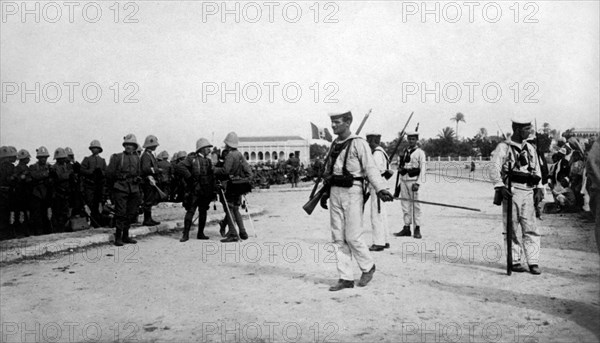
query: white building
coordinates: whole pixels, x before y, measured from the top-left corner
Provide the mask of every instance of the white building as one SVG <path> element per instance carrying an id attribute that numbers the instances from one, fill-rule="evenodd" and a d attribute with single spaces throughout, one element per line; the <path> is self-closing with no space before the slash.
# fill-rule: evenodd
<path id="1" fill-rule="evenodd" d="M 239 137 L 239 143 L 238 150 L 243 153 L 245 158 L 251 165 L 260 162 L 277 162 L 281 160 L 287 160 L 290 153 L 294 153 L 304 165 L 308 165 L 310 157 L 309 149 L 309 141 L 299 136 L 259 136 L 255 137 Z"/>

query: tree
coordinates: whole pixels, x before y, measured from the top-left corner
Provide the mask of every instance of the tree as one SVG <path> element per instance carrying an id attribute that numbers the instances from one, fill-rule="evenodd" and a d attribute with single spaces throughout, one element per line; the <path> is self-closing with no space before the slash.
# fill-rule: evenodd
<path id="1" fill-rule="evenodd" d="M 324 159 L 327 153 L 328 149 L 329 148 L 325 145 L 320 145 L 316 143 L 310 145 L 309 149 L 310 159 L 313 160 L 317 158 L 319 158 Z"/>
<path id="2" fill-rule="evenodd" d="M 448 127 L 446 127 L 439 132 L 441 133 L 438 133 L 437 137 L 442 140 L 447 142 L 451 142 L 454 140 L 455 136 L 455 132 L 452 128 Z"/>
<path id="3" fill-rule="evenodd" d="M 465 122 L 466 124 L 465 116 L 461 112 L 457 112 L 455 116 L 451 118 L 451 120 L 456 122 L 456 130 L 455 130 L 457 138 L 458 138 L 458 126 L 459 122 Z"/>

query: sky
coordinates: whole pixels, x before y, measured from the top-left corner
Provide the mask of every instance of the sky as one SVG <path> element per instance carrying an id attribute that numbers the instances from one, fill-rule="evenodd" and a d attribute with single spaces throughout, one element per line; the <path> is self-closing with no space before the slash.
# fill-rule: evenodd
<path id="1" fill-rule="evenodd" d="M 158 136 L 160 151 L 194 150 L 196 140 L 203 136 L 219 147 L 228 131 L 236 131 L 240 136 L 297 135 L 310 139 L 310 123 L 330 127 L 329 113 L 352 111 L 355 118 L 354 131 L 369 108 L 373 111 L 362 132 L 380 132 L 384 141 L 391 141 L 401 130 L 410 113 L 415 111 L 409 130 L 418 123 L 422 138 L 435 137 L 444 126 L 456 127 L 451 118 L 460 111 L 467 121 L 459 124 L 459 136 L 473 137 L 482 126 L 491 134 L 510 130 L 510 119 L 516 116 L 536 119 L 539 127 L 546 121 L 561 132 L 572 127 L 600 127 L 599 1 L 480 2 L 392 1 L 283 2 L 116 1 L 65 2 L 1 1 L 0 33 L 0 144 L 33 150 L 42 145 L 53 151 L 57 147 L 71 146 L 80 160 L 86 154 L 90 140 L 100 139 L 106 153 L 120 152 L 123 136 L 133 132 L 141 144 L 149 133 Z"/>

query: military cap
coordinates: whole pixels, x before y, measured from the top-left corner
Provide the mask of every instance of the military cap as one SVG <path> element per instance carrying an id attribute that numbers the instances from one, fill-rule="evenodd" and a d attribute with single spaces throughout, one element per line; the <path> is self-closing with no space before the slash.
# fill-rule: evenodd
<path id="1" fill-rule="evenodd" d="M 381 139 L 381 134 L 375 133 L 367 133 L 366 136 L 366 140 L 369 142 L 373 142 L 377 144 L 379 144 Z"/>
<path id="2" fill-rule="evenodd" d="M 530 118 L 523 116 L 516 116 L 512 118 L 512 122 L 514 125 L 523 126 L 531 126 L 532 121 Z"/>
<path id="3" fill-rule="evenodd" d="M 104 151 L 103 150 L 99 141 L 100 140 L 92 140 L 90 143 L 89 147 L 90 151 L 92 148 L 96 148 L 100 149 L 100 152 Z"/>
<path id="4" fill-rule="evenodd" d="M 228 133 L 224 141 L 224 143 L 228 146 L 232 148 L 237 148 L 239 145 L 239 140 L 238 136 L 235 132 L 231 132 L 229 133 Z"/>
<path id="5" fill-rule="evenodd" d="M 74 156 L 74 154 L 73 150 L 69 147 L 65 147 L 64 149 L 67 155 L 70 156 Z"/>
<path id="6" fill-rule="evenodd" d="M 213 145 L 205 138 L 201 138 L 197 140 L 196 145 L 196 151 L 197 153 L 200 149 L 208 147 L 213 147 Z"/>
<path id="7" fill-rule="evenodd" d="M 152 135 L 148 135 L 146 138 L 143 146 L 144 148 L 153 147 L 159 146 L 158 140 L 156 136 Z"/>
<path id="8" fill-rule="evenodd" d="M 46 147 L 42 146 L 40 148 L 36 149 L 36 158 L 44 157 L 48 157 L 50 156 L 48 151 Z"/>
<path id="9" fill-rule="evenodd" d="M 139 144 L 137 142 L 136 136 L 133 134 L 127 134 L 124 138 L 123 146 L 127 145 L 128 144 L 134 145 L 136 148 L 136 150 L 139 146 Z"/>
<path id="10" fill-rule="evenodd" d="M 18 160 L 26 159 L 27 158 L 31 158 L 31 157 L 28 151 L 24 149 L 22 149 L 18 151 L 17 156 Z"/>
<path id="11" fill-rule="evenodd" d="M 8 158 L 9 157 L 16 157 L 17 155 L 17 149 L 13 146 L 8 146 L 9 152 Z"/>
<path id="12" fill-rule="evenodd" d="M 406 132 L 407 139 L 409 137 L 417 137 L 418 139 L 419 135 L 419 132 L 415 131 L 410 131 Z"/>
<path id="13" fill-rule="evenodd" d="M 330 113 L 328 114 L 331 120 L 334 120 L 342 118 L 345 120 L 352 120 L 352 115 L 351 111 L 346 111 L 348 112 L 340 113 Z"/>
<path id="14" fill-rule="evenodd" d="M 65 149 L 59 147 L 59 148 L 56 149 L 54 153 L 54 159 L 66 158 L 68 157 L 67 153 Z"/>
<path id="15" fill-rule="evenodd" d="M 6 146 L 2 146 L 1 148 L 0 146 L 0 158 L 2 158 L 9 157 L 10 149 L 10 148 Z"/>

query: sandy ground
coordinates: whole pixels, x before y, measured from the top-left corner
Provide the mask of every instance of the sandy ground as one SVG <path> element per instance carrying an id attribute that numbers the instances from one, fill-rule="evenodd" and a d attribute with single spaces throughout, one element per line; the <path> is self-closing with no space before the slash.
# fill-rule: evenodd
<path id="1" fill-rule="evenodd" d="M 0 270 L 0 342 L 73 341 L 268 342 L 593 342 L 600 340 L 600 281 L 599 258 L 593 237 L 593 225 L 579 220 L 577 215 L 544 215 L 542 226 L 541 275 L 521 274 L 506 275 L 500 221 L 500 208 L 492 205 L 493 190 L 489 184 L 469 181 L 430 182 L 422 188 L 422 199 L 480 208 L 482 212 L 470 212 L 424 205 L 423 239 L 389 237 L 391 249 L 375 254 L 377 269 L 374 279 L 367 287 L 329 293 L 328 287 L 337 280 L 335 259 L 330 250 L 329 214 L 319 208 L 309 217 L 301 209 L 309 191 L 251 193 L 248 205 L 259 204 L 268 212 L 254 221 L 257 237 L 238 244 L 220 244 L 215 226 L 206 229 L 211 241 L 178 242 L 179 234 L 147 236 L 136 245 L 119 248 L 103 245 L 68 254 L 2 266 Z M 399 231 L 402 225 L 400 203 L 388 204 L 391 232 Z M 183 210 L 175 208 L 163 215 L 175 216 Z M 372 236 L 368 233 L 364 237 L 370 246 Z M 355 278 L 361 277 L 356 266 Z"/>

